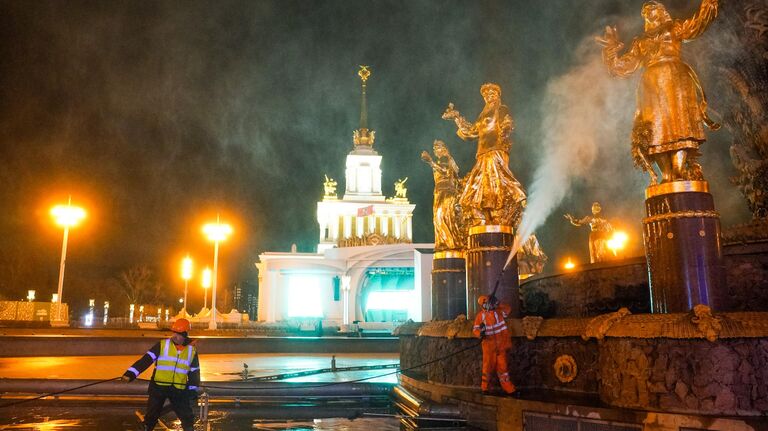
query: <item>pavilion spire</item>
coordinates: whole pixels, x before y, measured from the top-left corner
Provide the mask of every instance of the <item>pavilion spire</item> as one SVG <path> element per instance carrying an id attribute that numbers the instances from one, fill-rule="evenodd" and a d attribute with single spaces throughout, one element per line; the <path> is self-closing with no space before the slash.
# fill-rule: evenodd
<path id="1" fill-rule="evenodd" d="M 360 124 L 359 129 L 355 130 L 353 134 L 353 138 L 355 149 L 362 147 L 370 149 L 373 145 L 375 137 L 375 132 L 368 129 L 367 120 L 368 120 L 366 91 L 367 81 L 371 74 L 369 66 L 361 65 L 358 74 L 362 82 L 361 103 Z"/>
<path id="2" fill-rule="evenodd" d="M 358 74 L 360 77 L 362 82 L 361 105 L 360 129 L 367 129 L 367 111 L 366 88 L 366 83 L 371 74 L 369 66 L 361 65 Z"/>

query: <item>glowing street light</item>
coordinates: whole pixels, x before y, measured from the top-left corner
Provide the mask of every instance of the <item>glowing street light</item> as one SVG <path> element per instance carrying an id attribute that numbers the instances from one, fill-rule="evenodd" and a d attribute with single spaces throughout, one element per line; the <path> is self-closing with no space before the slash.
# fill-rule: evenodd
<path id="1" fill-rule="evenodd" d="M 214 223 L 210 223 L 203 226 L 203 232 L 208 238 L 210 240 L 214 242 L 214 258 L 212 300 L 212 317 L 209 324 L 209 330 L 213 330 L 217 329 L 216 318 L 216 304 L 217 282 L 218 247 L 220 241 L 224 241 L 232 232 L 231 226 L 221 223 L 217 215 L 217 221 Z"/>
<path id="2" fill-rule="evenodd" d="M 202 286 L 204 289 L 204 308 L 207 308 L 207 289 L 210 288 L 211 284 L 211 270 L 207 267 L 203 270 L 202 275 Z"/>
<path id="3" fill-rule="evenodd" d="M 188 281 L 192 278 L 193 264 L 192 259 L 187 255 L 182 261 L 182 277 L 184 280 L 184 290 L 183 309 L 186 314 L 187 301 L 188 287 Z"/>
<path id="4" fill-rule="evenodd" d="M 59 278 L 58 283 L 57 300 L 60 304 L 57 308 L 57 320 L 61 320 L 61 310 L 63 302 L 63 281 L 65 266 L 67 246 L 69 228 L 77 225 L 86 215 L 85 210 L 79 207 L 71 205 L 71 197 L 66 205 L 56 205 L 49 211 L 56 223 L 64 228 Z"/>
<path id="5" fill-rule="evenodd" d="M 568 258 L 566 263 L 564 264 L 564 268 L 569 271 L 575 268 L 575 264 L 572 262 L 571 258 Z"/>
<path id="6" fill-rule="evenodd" d="M 628 240 L 628 236 L 625 232 L 621 231 L 616 231 L 611 238 L 607 240 L 606 245 L 613 253 L 614 256 L 617 256 L 617 251 L 622 250 L 625 246 Z"/>

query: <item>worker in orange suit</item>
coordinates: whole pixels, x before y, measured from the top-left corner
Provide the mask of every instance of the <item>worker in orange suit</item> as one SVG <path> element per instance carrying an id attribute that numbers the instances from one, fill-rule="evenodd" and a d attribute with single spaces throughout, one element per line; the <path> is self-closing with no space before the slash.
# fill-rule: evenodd
<path id="1" fill-rule="evenodd" d="M 483 356 L 481 389 L 484 393 L 488 392 L 490 380 L 494 371 L 497 375 L 502 389 L 508 394 L 514 393 L 516 389 L 514 384 L 510 380 L 507 363 L 507 354 L 512 346 L 511 338 L 505 320 L 511 310 L 508 304 L 499 303 L 494 296 L 481 295 L 477 300 L 483 309 L 477 315 L 474 322 L 473 332 L 475 336 L 481 338 Z"/>

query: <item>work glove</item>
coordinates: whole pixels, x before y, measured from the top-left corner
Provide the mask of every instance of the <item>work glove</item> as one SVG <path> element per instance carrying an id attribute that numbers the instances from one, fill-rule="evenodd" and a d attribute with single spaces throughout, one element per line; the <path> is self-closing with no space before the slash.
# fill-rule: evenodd
<path id="1" fill-rule="evenodd" d="M 120 380 L 125 383 L 132 382 L 135 378 L 136 377 L 132 374 L 125 374 L 121 376 Z"/>
<path id="2" fill-rule="evenodd" d="M 188 396 L 190 400 L 196 400 L 199 398 L 200 394 L 202 391 L 202 389 L 198 387 L 199 388 L 191 389 L 187 389 Z"/>
<path id="3" fill-rule="evenodd" d="M 485 323 L 481 323 L 480 325 L 479 332 L 479 337 L 481 340 L 485 337 L 486 333 L 486 327 Z"/>

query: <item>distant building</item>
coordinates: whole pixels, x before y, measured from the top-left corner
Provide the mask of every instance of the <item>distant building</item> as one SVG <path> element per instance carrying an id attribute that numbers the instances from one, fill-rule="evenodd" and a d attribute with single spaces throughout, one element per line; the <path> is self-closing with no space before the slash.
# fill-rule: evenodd
<path id="1" fill-rule="evenodd" d="M 235 308 L 241 313 L 247 313 L 250 320 L 255 320 L 258 312 L 258 284 L 250 281 L 245 281 L 235 284 L 233 291 L 233 299 Z"/>
<path id="2" fill-rule="evenodd" d="M 353 132 L 353 150 L 346 156 L 345 191 L 341 200 L 336 195 L 336 181 L 326 176 L 324 197 L 317 205 L 317 219 L 320 230 L 317 253 L 265 252 L 259 256 L 258 320 L 270 322 L 306 318 L 323 319 L 326 325 L 350 324 L 355 321 L 387 322 L 408 320 L 423 321 L 431 319 L 430 288 L 433 244 L 412 244 L 412 214 L 416 206 L 407 200 L 407 177 L 395 183 L 395 196 L 387 199 L 382 192 L 381 169 L 382 156 L 374 149 L 375 132 L 367 127 L 365 89 L 369 71 L 363 67 L 359 73 L 363 81 L 360 128 Z"/>

